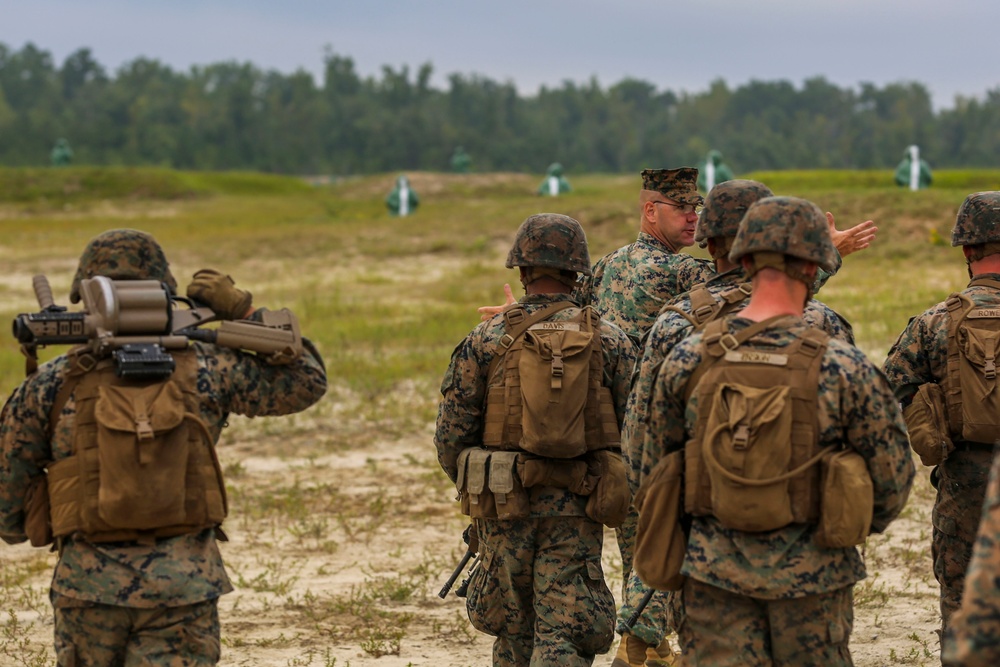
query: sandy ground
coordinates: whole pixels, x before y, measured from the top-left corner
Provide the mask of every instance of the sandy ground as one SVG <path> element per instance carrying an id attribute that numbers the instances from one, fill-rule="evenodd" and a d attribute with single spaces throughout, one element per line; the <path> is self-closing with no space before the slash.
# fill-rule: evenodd
<path id="1" fill-rule="evenodd" d="M 465 522 L 453 503 L 454 491 L 437 466 L 432 443 L 433 425 L 427 424 L 399 437 L 384 432 L 388 429 L 344 428 L 345 416 L 352 411 L 330 396 L 326 408 L 288 422 L 266 420 L 234 424 L 220 453 L 230 486 L 229 541 L 222 548 L 236 591 L 222 598 L 223 666 L 245 666 L 400 667 L 423 665 L 454 667 L 490 664 L 491 640 L 469 626 L 463 601 L 450 594 L 444 601 L 436 594 L 465 549 L 460 537 Z M 870 578 L 857 587 L 855 624 L 851 645 L 856 665 L 936 664 L 938 611 L 929 553 L 931 491 L 927 482 L 927 469 L 921 468 L 918 484 L 903 517 L 884 536 L 871 537 L 865 551 Z M 51 613 L 47 603 L 47 582 L 54 555 L 22 546 L 0 548 L 4 580 L 0 665 L 51 664 Z M 610 586 L 617 593 L 622 569 L 612 531 L 606 532 L 605 566 Z M 609 666 L 613 653 L 598 657 L 595 665 Z"/>

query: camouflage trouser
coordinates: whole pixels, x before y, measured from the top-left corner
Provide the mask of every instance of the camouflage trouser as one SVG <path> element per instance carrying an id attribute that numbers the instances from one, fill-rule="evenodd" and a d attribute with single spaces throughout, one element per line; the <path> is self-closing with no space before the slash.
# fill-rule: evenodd
<path id="1" fill-rule="evenodd" d="M 942 619 L 942 635 L 946 632 L 951 615 L 960 607 L 965 577 L 971 557 L 981 515 L 992 457 L 991 450 L 974 451 L 956 450 L 951 453 L 946 461 L 935 469 L 938 493 L 932 516 L 933 524 L 932 550 L 934 574 L 940 586 L 940 604 Z"/>
<path id="2" fill-rule="evenodd" d="M 55 612 L 55 646 L 58 667 L 199 667 L 216 665 L 220 658 L 220 625 L 216 599 L 185 606 L 145 609 L 104 605 L 73 599 L 53 593 L 52 600 Z"/>
<path id="3" fill-rule="evenodd" d="M 618 633 L 628 632 L 649 645 L 658 646 L 670 630 L 667 614 L 670 593 L 655 592 L 639 618 L 630 630 L 626 630 L 626 624 L 633 614 L 649 588 L 644 585 L 632 569 L 633 553 L 635 543 L 638 518 L 637 512 L 631 507 L 624 524 L 615 531 L 622 558 L 623 570 L 622 605 L 618 611 L 616 629 Z"/>
<path id="4" fill-rule="evenodd" d="M 848 645 L 853 623 L 853 587 L 849 586 L 833 592 L 785 600 L 761 600 L 735 594 L 688 578 L 682 590 L 683 605 L 678 629 L 683 657 L 681 663 L 686 667 L 836 667 L 853 665 Z"/>
<path id="5" fill-rule="evenodd" d="M 481 565 L 471 580 L 467 603 L 470 620 L 479 631 L 497 637 L 493 650 L 494 666 L 560 666 L 579 667 L 592 665 L 595 654 L 608 652 L 613 641 L 614 601 L 605 581 L 601 561 L 603 526 L 584 517 L 554 517 L 536 519 L 479 521 Z"/>

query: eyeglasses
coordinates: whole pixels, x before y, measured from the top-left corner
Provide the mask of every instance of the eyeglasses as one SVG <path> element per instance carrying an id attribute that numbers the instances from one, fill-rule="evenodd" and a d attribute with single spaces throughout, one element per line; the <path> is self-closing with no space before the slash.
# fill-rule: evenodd
<path id="1" fill-rule="evenodd" d="M 682 215 L 686 216 L 692 213 L 700 215 L 704 208 L 701 204 L 696 205 L 686 204 L 677 204 L 665 201 L 654 200 L 652 203 L 657 204 L 664 204 L 678 209 Z"/>

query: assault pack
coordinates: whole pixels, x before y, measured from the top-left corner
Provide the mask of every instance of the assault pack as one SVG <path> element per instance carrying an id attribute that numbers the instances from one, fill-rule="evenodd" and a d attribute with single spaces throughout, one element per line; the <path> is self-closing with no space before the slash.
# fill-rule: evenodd
<path id="1" fill-rule="evenodd" d="M 568 301 L 549 305 L 530 314 L 519 305 L 504 312 L 505 332 L 487 373 L 488 383 L 482 448 L 468 448 L 459 454 L 457 483 L 465 513 L 475 518 L 522 518 L 530 513 L 529 489 L 538 485 L 563 488 L 588 498 L 588 515 L 608 525 L 620 525 L 630 502 L 620 452 L 620 436 L 611 391 L 603 385 L 604 358 L 600 333 L 601 319 L 591 307 L 579 308 L 572 318 L 558 321 L 549 320 L 555 313 L 577 305 Z"/>
<path id="2" fill-rule="evenodd" d="M 751 293 L 751 282 L 747 281 L 730 287 L 720 292 L 714 298 L 706 284 L 700 284 L 692 288 L 688 293 L 690 309 L 686 310 L 670 303 L 661 309 L 661 314 L 669 311 L 678 313 L 691 323 L 695 331 L 699 331 L 710 322 L 721 318 L 728 314 L 744 303 Z"/>
<path id="3" fill-rule="evenodd" d="M 942 384 L 928 383 L 921 386 L 904 412 L 912 447 L 925 465 L 939 465 L 955 447 L 954 441 L 992 445 L 1000 435 L 1000 392 L 997 388 L 997 359 L 1000 354 L 1000 306 L 977 306 L 966 294 L 954 293 L 945 302 L 949 319 L 946 376 Z M 1000 282 L 984 278 L 971 281 L 969 286 L 984 286 L 1000 291 Z"/>

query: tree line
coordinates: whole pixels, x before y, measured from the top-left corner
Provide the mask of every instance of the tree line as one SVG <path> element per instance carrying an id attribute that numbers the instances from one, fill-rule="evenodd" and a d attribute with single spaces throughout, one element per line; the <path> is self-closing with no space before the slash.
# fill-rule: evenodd
<path id="1" fill-rule="evenodd" d="M 472 74 L 449 74 L 445 90 L 431 87 L 432 65 L 383 67 L 380 76 L 359 76 L 352 58 L 327 50 L 321 82 L 303 69 L 290 74 L 263 70 L 250 63 L 223 62 L 177 71 L 155 59 L 137 57 L 111 74 L 83 47 L 57 65 L 50 53 L 29 43 L 17 51 L 0 42 L 0 165 L 33 166 L 48 164 L 50 150 L 60 136 L 70 140 L 76 164 L 155 165 L 198 170 L 249 170 L 295 174 L 358 174 L 402 170 L 448 170 L 451 153 L 460 145 L 471 155 L 473 171 L 541 172 L 556 160 L 570 172 L 628 173 L 647 167 L 691 165 L 701 162 L 710 148 L 719 149 L 736 172 L 801 168 L 889 168 L 897 165 L 908 145 L 916 143 L 933 167 L 997 167 L 1000 157 L 1000 86 L 978 97 L 956 98 L 954 107 L 934 112 L 927 87 L 916 81 L 842 88 L 818 76 L 796 86 L 787 81 L 753 81 L 734 88 L 717 79 L 702 93 L 672 92 L 631 77 L 604 88 L 595 80 L 541 88 L 535 95 L 520 95 L 514 84 Z"/>

